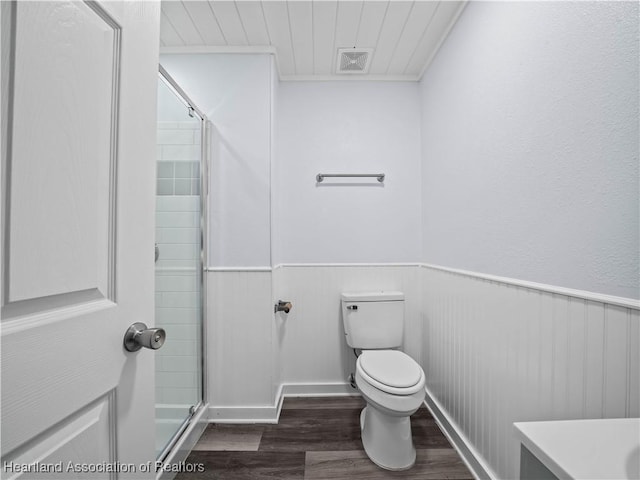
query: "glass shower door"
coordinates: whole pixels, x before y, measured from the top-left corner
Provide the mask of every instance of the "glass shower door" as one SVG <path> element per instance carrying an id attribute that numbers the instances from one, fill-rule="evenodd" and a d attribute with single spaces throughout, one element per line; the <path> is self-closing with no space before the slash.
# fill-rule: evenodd
<path id="1" fill-rule="evenodd" d="M 203 121 L 161 73 L 159 80 L 158 97 L 156 228 L 156 294 L 155 325 L 164 328 L 167 334 L 166 344 L 156 354 L 156 451 L 158 459 L 163 459 L 175 439 L 187 425 L 190 418 L 202 400 L 202 250 L 201 203 L 201 144 Z"/>

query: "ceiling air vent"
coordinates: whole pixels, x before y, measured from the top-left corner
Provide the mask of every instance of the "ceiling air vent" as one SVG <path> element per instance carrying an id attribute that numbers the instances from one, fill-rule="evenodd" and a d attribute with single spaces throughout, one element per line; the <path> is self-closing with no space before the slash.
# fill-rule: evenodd
<path id="1" fill-rule="evenodd" d="M 338 52 L 337 73 L 342 74 L 364 74 L 368 73 L 373 50 L 373 48 L 339 48 Z"/>

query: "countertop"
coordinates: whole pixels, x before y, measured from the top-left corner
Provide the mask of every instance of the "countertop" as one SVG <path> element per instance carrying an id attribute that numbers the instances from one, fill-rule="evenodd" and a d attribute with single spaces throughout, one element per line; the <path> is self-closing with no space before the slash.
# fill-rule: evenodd
<path id="1" fill-rule="evenodd" d="M 561 479 L 640 479 L 640 418 L 601 419 L 525 422 L 513 423 L 523 445 L 533 454 L 555 475 Z"/>

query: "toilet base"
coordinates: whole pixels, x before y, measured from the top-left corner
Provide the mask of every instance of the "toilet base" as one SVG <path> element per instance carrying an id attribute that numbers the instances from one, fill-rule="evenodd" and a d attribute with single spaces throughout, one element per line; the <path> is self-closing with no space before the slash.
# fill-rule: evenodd
<path id="1" fill-rule="evenodd" d="M 364 449 L 371 461 L 383 469 L 392 470 L 407 470 L 414 465 L 416 457 L 416 451 L 412 440 L 410 416 L 390 416 L 368 405 L 362 411 L 360 416 L 361 436 Z"/>

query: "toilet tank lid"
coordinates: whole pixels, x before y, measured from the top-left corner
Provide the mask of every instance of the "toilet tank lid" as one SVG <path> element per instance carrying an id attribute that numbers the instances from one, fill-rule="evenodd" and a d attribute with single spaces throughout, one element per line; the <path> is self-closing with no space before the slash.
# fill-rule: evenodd
<path id="1" fill-rule="evenodd" d="M 404 293 L 397 291 L 368 291 L 366 292 L 344 292 L 341 296 L 342 301 L 349 302 L 369 302 L 392 301 L 400 301 L 404 300 Z"/>

